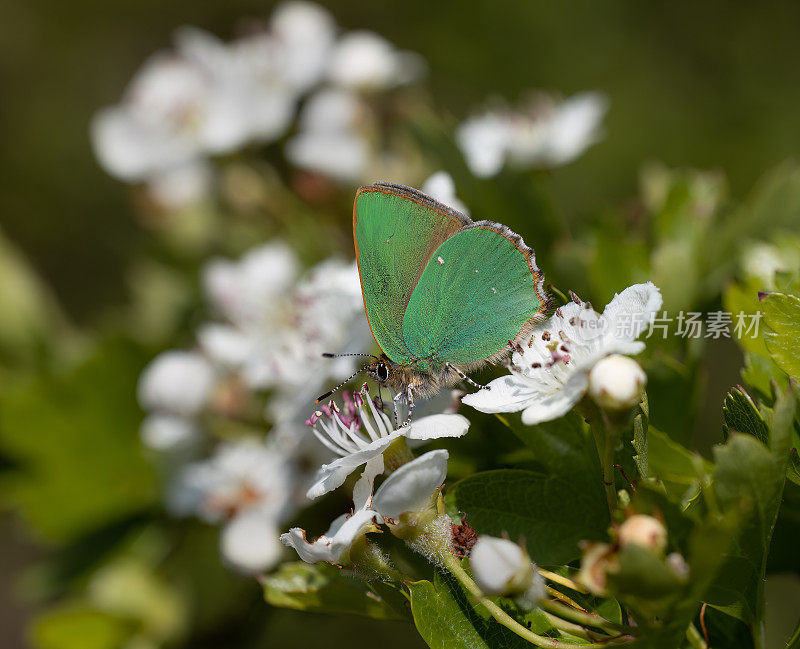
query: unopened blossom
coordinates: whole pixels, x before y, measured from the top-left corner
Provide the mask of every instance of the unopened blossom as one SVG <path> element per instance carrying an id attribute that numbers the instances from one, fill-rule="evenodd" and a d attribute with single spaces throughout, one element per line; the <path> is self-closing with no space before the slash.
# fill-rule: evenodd
<path id="1" fill-rule="evenodd" d="M 552 317 L 534 330 L 529 338 L 514 347 L 510 365 L 510 374 L 494 380 L 490 383 L 490 390 L 483 390 L 464 396 L 462 402 L 484 412 L 522 412 L 522 422 L 530 425 L 558 418 L 566 414 L 587 392 L 591 369 L 602 359 L 612 354 L 637 354 L 644 349 L 645 343 L 636 340 L 647 327 L 653 314 L 661 307 L 662 299 L 659 290 L 652 282 L 631 286 L 614 297 L 601 316 L 576 296 L 566 305 L 558 308 Z"/>
<path id="2" fill-rule="evenodd" d="M 429 195 L 438 201 L 450 207 L 469 216 L 469 211 L 465 204 L 457 197 L 455 189 L 455 184 L 451 176 L 445 171 L 437 171 L 424 181 L 421 187 L 421 191 Z"/>
<path id="3" fill-rule="evenodd" d="M 406 426 L 395 429 L 388 415 L 383 412 L 381 402 L 370 398 L 365 385 L 363 393 L 345 394 L 341 408 L 333 402 L 317 410 L 307 422 L 320 442 L 339 457 L 331 463 L 322 466 L 313 485 L 308 491 L 307 496 L 314 499 L 342 485 L 347 477 L 360 466 L 381 455 L 392 443 L 401 438 L 420 441 L 449 437 L 462 437 L 467 431 L 470 423 L 464 416 L 453 414 L 436 414 L 416 419 Z"/>
<path id="4" fill-rule="evenodd" d="M 470 168 L 476 176 L 487 177 L 496 175 L 507 162 L 518 167 L 556 167 L 572 162 L 590 146 L 599 140 L 601 121 L 607 109 L 607 100 L 603 94 L 595 92 L 583 92 L 561 102 L 543 95 L 519 111 L 508 109 L 494 109 L 466 119 L 457 130 L 456 138 Z"/>
<path id="5" fill-rule="evenodd" d="M 617 572 L 619 568 L 619 559 L 615 548 L 605 543 L 586 543 L 582 549 L 581 567 L 578 577 L 578 581 L 594 594 L 600 596 L 605 596 L 607 592 L 607 574 Z"/>
<path id="6" fill-rule="evenodd" d="M 538 573 L 528 554 L 520 545 L 509 540 L 481 534 L 470 555 L 470 565 L 476 582 L 483 592 L 489 595 L 520 597 L 530 608 L 546 596 L 544 580 Z"/>
<path id="7" fill-rule="evenodd" d="M 612 354 L 600 360 L 594 365 L 589 373 L 589 393 L 593 400 L 601 407 L 607 410 L 623 410 L 632 408 L 638 404 L 647 381 L 646 374 L 635 360 L 619 354 Z"/>
<path id="8" fill-rule="evenodd" d="M 638 514 L 629 517 L 621 524 L 618 530 L 618 540 L 621 547 L 629 545 L 637 545 L 654 551 L 660 554 L 666 549 L 667 541 L 667 532 L 665 527 L 658 519 L 647 515 Z"/>
<path id="9" fill-rule="evenodd" d="M 418 79 L 424 71 L 426 65 L 419 55 L 409 52 L 399 51 L 381 36 L 371 31 L 360 30 L 347 33 L 338 41 L 332 51 L 328 72 L 329 79 L 336 85 L 361 90 L 382 90 L 409 83 Z"/>

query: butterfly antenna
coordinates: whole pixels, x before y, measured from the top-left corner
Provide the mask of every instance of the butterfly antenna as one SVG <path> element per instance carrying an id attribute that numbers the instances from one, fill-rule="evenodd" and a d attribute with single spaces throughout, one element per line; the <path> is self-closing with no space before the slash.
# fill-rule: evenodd
<path id="1" fill-rule="evenodd" d="M 315 403 L 318 403 L 322 401 L 344 386 L 356 376 L 365 370 L 368 365 L 365 366 L 357 370 L 349 377 L 331 390 L 320 396 L 315 400 Z"/>
<path id="2" fill-rule="evenodd" d="M 364 353 L 343 353 L 339 354 L 329 353 L 322 353 L 322 357 L 327 358 L 352 357 L 352 356 L 369 357 L 378 360 L 378 357 L 372 354 Z"/>

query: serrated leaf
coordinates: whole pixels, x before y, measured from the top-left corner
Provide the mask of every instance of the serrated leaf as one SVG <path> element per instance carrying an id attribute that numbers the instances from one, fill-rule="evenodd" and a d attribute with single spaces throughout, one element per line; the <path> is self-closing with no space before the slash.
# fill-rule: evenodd
<path id="1" fill-rule="evenodd" d="M 311 565 L 303 562 L 284 563 L 275 573 L 263 577 L 262 584 L 266 601 L 274 606 L 299 610 L 317 612 L 357 614 L 378 619 L 404 619 L 403 615 L 394 608 L 396 601 L 390 605 L 378 591 L 361 580 L 346 574 L 341 569 L 328 564 L 320 563 Z"/>
<path id="2" fill-rule="evenodd" d="M 776 364 L 789 375 L 795 378 L 800 378 L 800 300 L 797 296 L 778 293 L 771 293 L 762 302 L 764 310 L 764 321 L 769 330 L 764 332 L 764 338 L 771 357 Z"/>
<path id="3" fill-rule="evenodd" d="M 767 425 L 755 404 L 747 393 L 740 389 L 733 389 L 726 395 L 723 405 L 723 431 L 726 437 L 729 435 L 730 431 L 736 431 L 751 435 L 763 443 L 768 443 L 769 431 Z"/>
<path id="4" fill-rule="evenodd" d="M 672 499 L 681 502 L 683 506 L 697 496 L 701 477 L 711 471 L 711 465 L 701 457 L 673 440 L 665 433 L 649 425 L 648 430 L 648 455 L 650 475 L 659 479 Z"/>
<path id="5" fill-rule="evenodd" d="M 416 627 L 422 637 L 431 649 L 521 649 L 531 647 L 529 643 L 499 624 L 483 612 L 478 614 L 468 595 L 454 579 L 437 571 L 433 581 L 420 581 L 409 584 L 412 611 Z"/>
<path id="6" fill-rule="evenodd" d="M 636 463 L 639 473 L 642 478 L 646 478 L 649 476 L 647 435 L 649 423 L 649 406 L 646 393 L 635 417 L 633 426 L 634 430 L 632 445 L 636 454 L 633 459 Z"/>
<path id="7" fill-rule="evenodd" d="M 769 448 L 750 435 L 732 434 L 727 443 L 714 449 L 716 464 L 713 476 L 716 497 L 721 508 L 735 513 L 741 518 L 740 530 L 730 551 L 726 556 L 723 568 L 714 583 L 707 601 L 719 609 L 750 624 L 755 635 L 760 634 L 759 626 L 763 623 L 763 581 L 769 548 L 781 501 L 788 458 L 788 447 L 795 409 L 794 395 L 779 394 L 772 417 Z"/>
<path id="8" fill-rule="evenodd" d="M 535 453 L 541 472 L 510 469 L 482 472 L 461 480 L 448 490 L 447 499 L 455 509 L 466 513 L 468 522 L 479 532 L 498 536 L 506 533 L 513 539 L 525 539 L 529 553 L 536 562 L 546 565 L 555 565 L 571 561 L 579 556 L 578 543 L 584 539 L 603 539 L 609 523 L 608 510 L 603 493 L 599 463 L 594 446 L 588 435 L 581 418 L 573 413 L 569 416 L 540 426 L 522 427 L 514 430 Z"/>

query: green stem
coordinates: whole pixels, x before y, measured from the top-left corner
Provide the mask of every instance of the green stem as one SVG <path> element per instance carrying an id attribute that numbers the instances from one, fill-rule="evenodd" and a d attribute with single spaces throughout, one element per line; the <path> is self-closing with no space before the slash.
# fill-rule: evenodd
<path id="1" fill-rule="evenodd" d="M 540 607 L 553 614 L 583 626 L 589 626 L 601 629 L 610 633 L 625 634 L 629 634 L 636 631 L 636 629 L 628 626 L 615 623 L 608 620 L 593 612 L 589 612 L 577 610 L 555 601 L 551 600 L 544 600 L 540 603 Z"/>
<path id="2" fill-rule="evenodd" d="M 609 512 L 613 514 L 617 504 L 617 495 L 615 485 L 615 476 L 613 464 L 616 439 L 607 420 L 599 409 L 595 409 L 595 412 L 591 413 L 589 420 L 590 426 L 597 449 L 601 466 L 603 483 Z"/>
<path id="3" fill-rule="evenodd" d="M 479 603 L 485 607 L 497 622 L 519 636 L 536 646 L 548 649 L 562 649 L 570 644 L 565 642 L 536 634 L 515 620 L 484 594 L 464 569 L 457 558 L 446 547 L 439 552 L 439 558 L 450 572 Z M 600 649 L 604 647 L 627 643 L 633 638 L 627 637 L 612 638 L 600 643 L 589 643 L 580 645 L 581 649 Z"/>
<path id="4" fill-rule="evenodd" d="M 584 627 L 564 620 L 550 613 L 543 611 L 548 620 L 555 628 L 570 634 L 574 636 L 589 640 L 595 639 Z"/>
<path id="5" fill-rule="evenodd" d="M 686 634 L 687 639 L 694 649 L 708 649 L 708 646 L 704 639 L 693 623 L 687 627 Z"/>
<path id="6" fill-rule="evenodd" d="M 546 579 L 580 593 L 585 594 L 589 592 L 586 588 L 574 581 L 566 577 L 542 568 L 537 567 L 539 574 Z"/>

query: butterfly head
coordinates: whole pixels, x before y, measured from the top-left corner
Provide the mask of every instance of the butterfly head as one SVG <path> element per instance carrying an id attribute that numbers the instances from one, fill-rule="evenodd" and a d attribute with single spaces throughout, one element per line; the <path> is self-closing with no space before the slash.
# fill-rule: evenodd
<path id="1" fill-rule="evenodd" d="M 379 384 L 383 386 L 387 385 L 390 381 L 390 379 L 395 370 L 393 366 L 396 365 L 389 359 L 384 354 L 373 362 L 368 364 L 364 369 L 367 375 Z"/>

